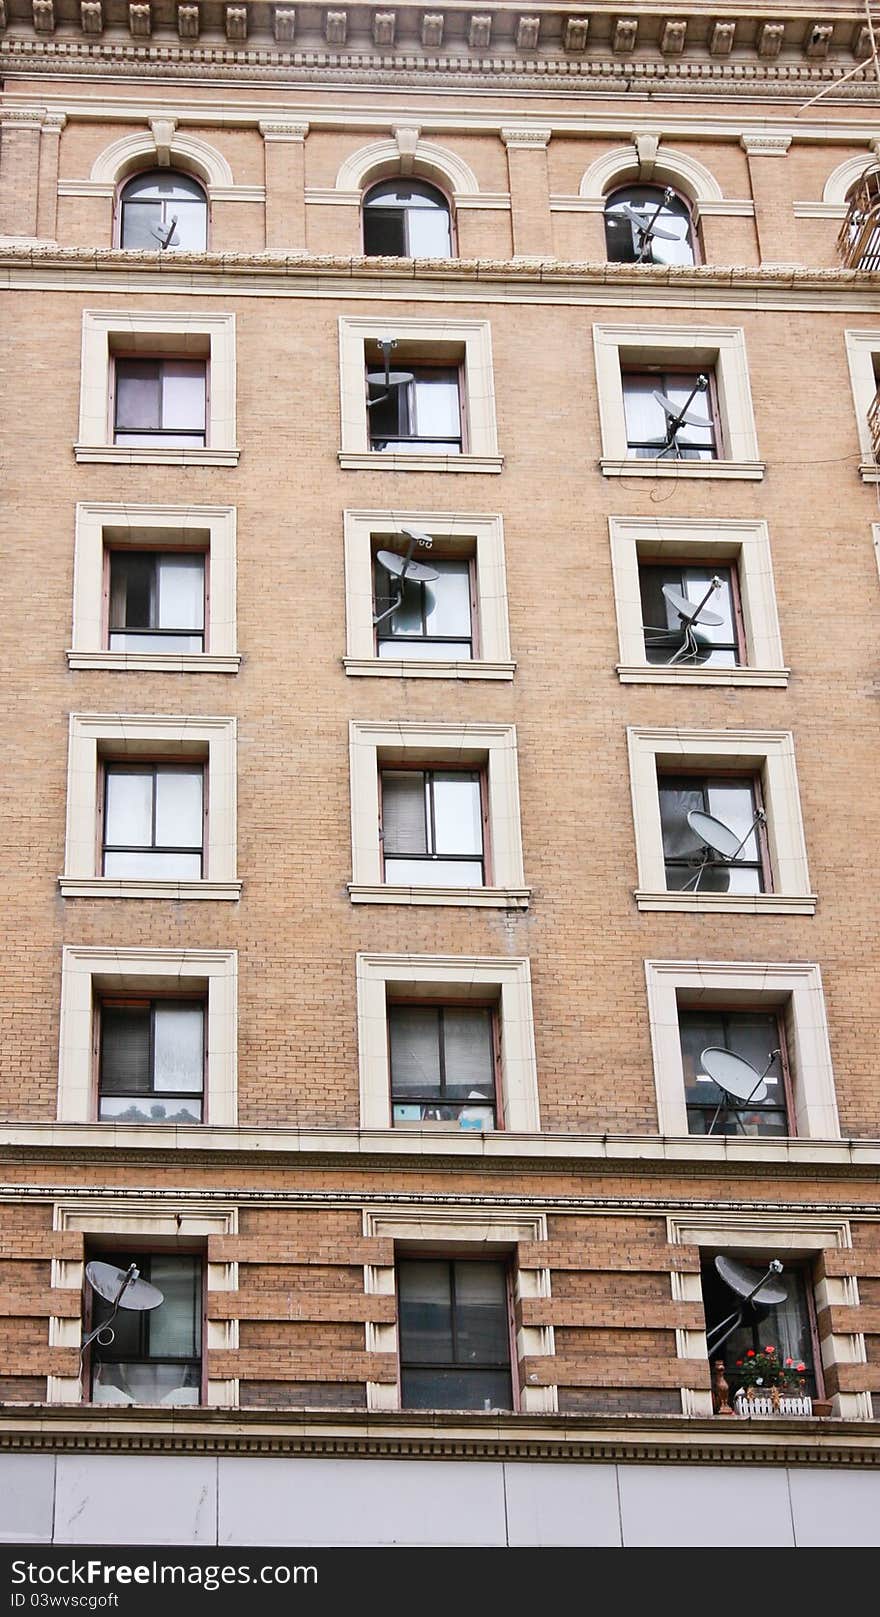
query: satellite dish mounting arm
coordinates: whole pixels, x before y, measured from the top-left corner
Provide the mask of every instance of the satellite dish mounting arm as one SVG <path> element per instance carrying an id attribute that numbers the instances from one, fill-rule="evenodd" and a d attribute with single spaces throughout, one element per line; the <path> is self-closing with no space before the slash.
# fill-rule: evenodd
<path id="1" fill-rule="evenodd" d="M 781 1056 L 781 1049 L 776 1049 L 770 1052 L 767 1064 L 752 1090 L 736 1108 L 730 1108 L 728 1097 L 724 1096 L 719 1103 L 707 1133 L 707 1136 L 712 1134 L 716 1123 L 722 1112 L 732 1110 L 741 1111 L 746 1109 L 761 1086 L 774 1063 L 777 1057 Z"/>
<path id="2" fill-rule="evenodd" d="M 140 1272 L 133 1262 L 126 1272 L 112 1305 L 111 1312 L 107 1319 L 84 1337 L 81 1344 L 80 1359 L 81 1364 L 86 1350 L 94 1340 L 98 1340 L 102 1346 L 112 1345 L 115 1335 L 112 1329 L 112 1324 L 119 1310 L 124 1293 L 135 1282 L 139 1279 Z M 109 1335 L 103 1335 L 109 1331 Z"/>
<path id="3" fill-rule="evenodd" d="M 415 533 L 409 533 L 409 541 L 402 568 L 397 580 L 397 593 L 391 606 L 380 614 L 373 616 L 373 623 L 374 627 L 396 613 L 403 601 L 405 579 L 410 565 L 413 559 L 413 552 L 417 545 L 426 549 L 430 549 L 432 541 L 428 536 L 419 536 Z"/>
<path id="4" fill-rule="evenodd" d="M 733 1312 L 706 1333 L 708 1355 L 712 1357 L 740 1324 L 747 1305 L 773 1275 L 780 1275 L 783 1271 L 783 1265 L 777 1257 L 769 1262 L 768 1270 L 762 1275 L 757 1284 Z"/>
<path id="5" fill-rule="evenodd" d="M 753 834 L 757 826 L 766 824 L 766 812 L 759 807 L 755 811 L 752 823 L 736 847 L 720 860 L 711 858 L 712 848 L 705 847 L 700 865 L 695 877 L 690 879 L 680 891 L 688 891 L 693 880 L 693 892 L 697 892 L 702 876 L 707 868 L 720 865 L 726 867 L 736 862 L 743 848 Z M 771 1056 L 771 1064 L 773 1059 L 780 1052 L 776 1051 Z"/>
<path id="6" fill-rule="evenodd" d="M 661 200 L 657 205 L 653 215 L 643 224 L 636 223 L 635 227 L 639 234 L 638 254 L 636 262 L 644 263 L 646 259 L 646 252 L 650 252 L 655 228 L 664 207 L 668 207 L 674 198 L 674 192 L 668 187 L 664 190 Z"/>
<path id="7" fill-rule="evenodd" d="M 708 377 L 704 374 L 700 374 L 697 378 L 694 386 L 686 402 L 674 416 L 667 415 L 666 423 L 667 439 L 658 457 L 659 459 L 671 449 L 675 451 L 675 458 L 683 458 L 680 449 L 677 438 L 677 433 L 685 423 L 690 407 L 698 393 L 704 393 L 709 389 Z"/>
<path id="8" fill-rule="evenodd" d="M 392 390 L 402 385 L 399 381 L 392 381 L 391 375 L 390 364 L 392 350 L 397 347 L 397 339 L 383 337 L 376 339 L 377 345 L 381 351 L 384 364 L 384 391 L 375 397 L 367 400 L 367 410 L 372 409 L 376 405 L 384 402 L 391 396 Z"/>
<path id="9" fill-rule="evenodd" d="M 163 234 L 161 226 L 157 231 L 157 235 L 160 245 L 162 251 L 166 250 L 171 244 L 178 221 L 176 214 L 171 218 L 170 223 L 167 228 L 167 233 Z"/>

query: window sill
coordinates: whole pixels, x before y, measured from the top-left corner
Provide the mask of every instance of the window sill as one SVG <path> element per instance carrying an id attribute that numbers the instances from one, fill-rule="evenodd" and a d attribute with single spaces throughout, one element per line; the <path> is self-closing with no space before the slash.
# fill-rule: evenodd
<path id="1" fill-rule="evenodd" d="M 427 453 L 422 455 L 375 452 L 340 451 L 337 456 L 341 468 L 348 470 L 379 470 L 478 473 L 500 473 L 503 465 L 503 456 L 481 456 L 464 454 L 451 456 Z"/>
<path id="2" fill-rule="evenodd" d="M 122 880 L 111 878 L 80 878 L 61 876 L 58 881 L 61 895 L 66 898 L 119 898 L 184 900 L 189 899 L 235 901 L 240 897 L 242 883 L 238 880 L 223 881 L 201 880 L 178 881 L 172 880 Z"/>
<path id="3" fill-rule="evenodd" d="M 774 669 L 763 669 L 748 667 L 680 667 L 676 668 L 643 664 L 629 665 L 617 664 L 617 672 L 621 683 L 652 684 L 677 684 L 733 687 L 787 687 L 790 671 L 786 668 Z"/>
<path id="4" fill-rule="evenodd" d="M 67 650 L 66 655 L 70 669 L 120 671 L 151 671 L 156 672 L 234 674 L 238 672 L 241 661 L 240 654 L 198 654 L 92 651 Z"/>
<path id="5" fill-rule="evenodd" d="M 675 461 L 627 458 L 622 460 L 602 457 L 599 463 L 603 475 L 607 477 L 628 476 L 632 477 L 697 478 L 747 480 L 763 480 L 766 465 L 762 462 L 740 462 L 729 460 L 707 461 Z"/>
<path id="6" fill-rule="evenodd" d="M 859 473 L 863 482 L 871 484 L 876 484 L 880 483 L 880 464 L 872 460 L 862 461 L 859 467 Z"/>
<path id="7" fill-rule="evenodd" d="M 435 905 L 523 910 L 528 908 L 531 888 L 501 888 L 497 887 L 467 888 L 452 888 L 428 886 L 396 886 L 384 884 L 348 883 L 348 892 L 353 903 L 377 903 L 409 906 L 422 905 Z"/>
<path id="8" fill-rule="evenodd" d="M 345 656 L 343 663 L 346 674 L 358 676 L 471 680 L 513 680 L 516 662 L 498 662 L 475 659 L 471 660 L 350 658 Z"/>
<path id="9" fill-rule="evenodd" d="M 194 466 L 235 467 L 238 463 L 240 452 L 237 448 L 224 449 L 146 446 L 89 445 L 76 443 L 73 447 L 77 463 L 107 463 L 121 465 Z"/>
<path id="10" fill-rule="evenodd" d="M 720 912 L 750 914 L 815 915 L 817 901 L 816 895 L 706 893 L 702 894 L 662 891 L 636 890 L 634 894 L 639 911 L 656 911 L 706 913 Z"/>

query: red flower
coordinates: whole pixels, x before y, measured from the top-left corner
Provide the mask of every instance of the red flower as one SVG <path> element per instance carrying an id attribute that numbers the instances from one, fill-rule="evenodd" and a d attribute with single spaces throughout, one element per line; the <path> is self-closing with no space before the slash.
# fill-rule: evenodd
<path id="1" fill-rule="evenodd" d="M 769 1345 L 764 1347 L 764 1352 L 767 1354 L 775 1354 L 775 1346 Z"/>
<path id="2" fill-rule="evenodd" d="M 784 1362 L 786 1367 L 792 1367 L 794 1362 L 791 1357 L 787 1357 Z"/>
<path id="3" fill-rule="evenodd" d="M 754 1350 L 747 1350 L 746 1357 L 751 1358 L 755 1357 L 755 1353 Z"/>
<path id="4" fill-rule="evenodd" d="M 743 1362 L 741 1358 L 736 1361 L 736 1367 L 741 1367 Z"/>
<path id="5" fill-rule="evenodd" d="M 804 1372 L 806 1368 L 805 1364 L 803 1362 L 799 1362 L 795 1368 L 800 1372 Z"/>

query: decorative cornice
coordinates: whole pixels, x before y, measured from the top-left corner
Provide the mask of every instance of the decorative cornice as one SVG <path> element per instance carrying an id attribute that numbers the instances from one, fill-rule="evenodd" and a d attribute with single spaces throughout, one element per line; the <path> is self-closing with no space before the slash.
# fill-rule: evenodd
<path id="1" fill-rule="evenodd" d="M 550 128 L 534 127 L 502 127 L 500 131 L 501 138 L 506 148 L 546 148 L 550 141 L 553 132 Z"/>
<path id="2" fill-rule="evenodd" d="M 785 156 L 791 146 L 793 137 L 789 135 L 777 134 L 756 134 L 751 133 L 742 135 L 740 143 L 747 155 L 766 156 Z"/>
<path id="3" fill-rule="evenodd" d="M 618 1416 L 449 1413 L 434 1410 L 427 1419 L 409 1412 L 259 1411 L 244 1409 L 113 1409 L 104 1413 L 93 1406 L 6 1406 L 0 1415 L 0 1449 L 16 1451 L 235 1454 L 484 1459 L 536 1459 L 580 1463 L 711 1463 L 870 1467 L 880 1466 L 880 1422 L 828 1419 L 725 1420 L 719 1417 Z"/>
<path id="4" fill-rule="evenodd" d="M 278 141 L 293 142 L 302 144 L 305 140 L 310 127 L 308 122 L 277 121 L 259 121 L 259 132 L 266 141 Z"/>

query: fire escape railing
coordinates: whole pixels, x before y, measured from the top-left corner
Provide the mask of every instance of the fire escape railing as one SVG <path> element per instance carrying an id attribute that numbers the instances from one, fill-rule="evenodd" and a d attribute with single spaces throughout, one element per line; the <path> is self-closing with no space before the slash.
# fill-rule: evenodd
<path id="1" fill-rule="evenodd" d="M 868 169 L 850 195 L 847 214 L 838 236 L 838 249 L 843 265 L 849 269 L 880 270 L 880 166 Z"/>

